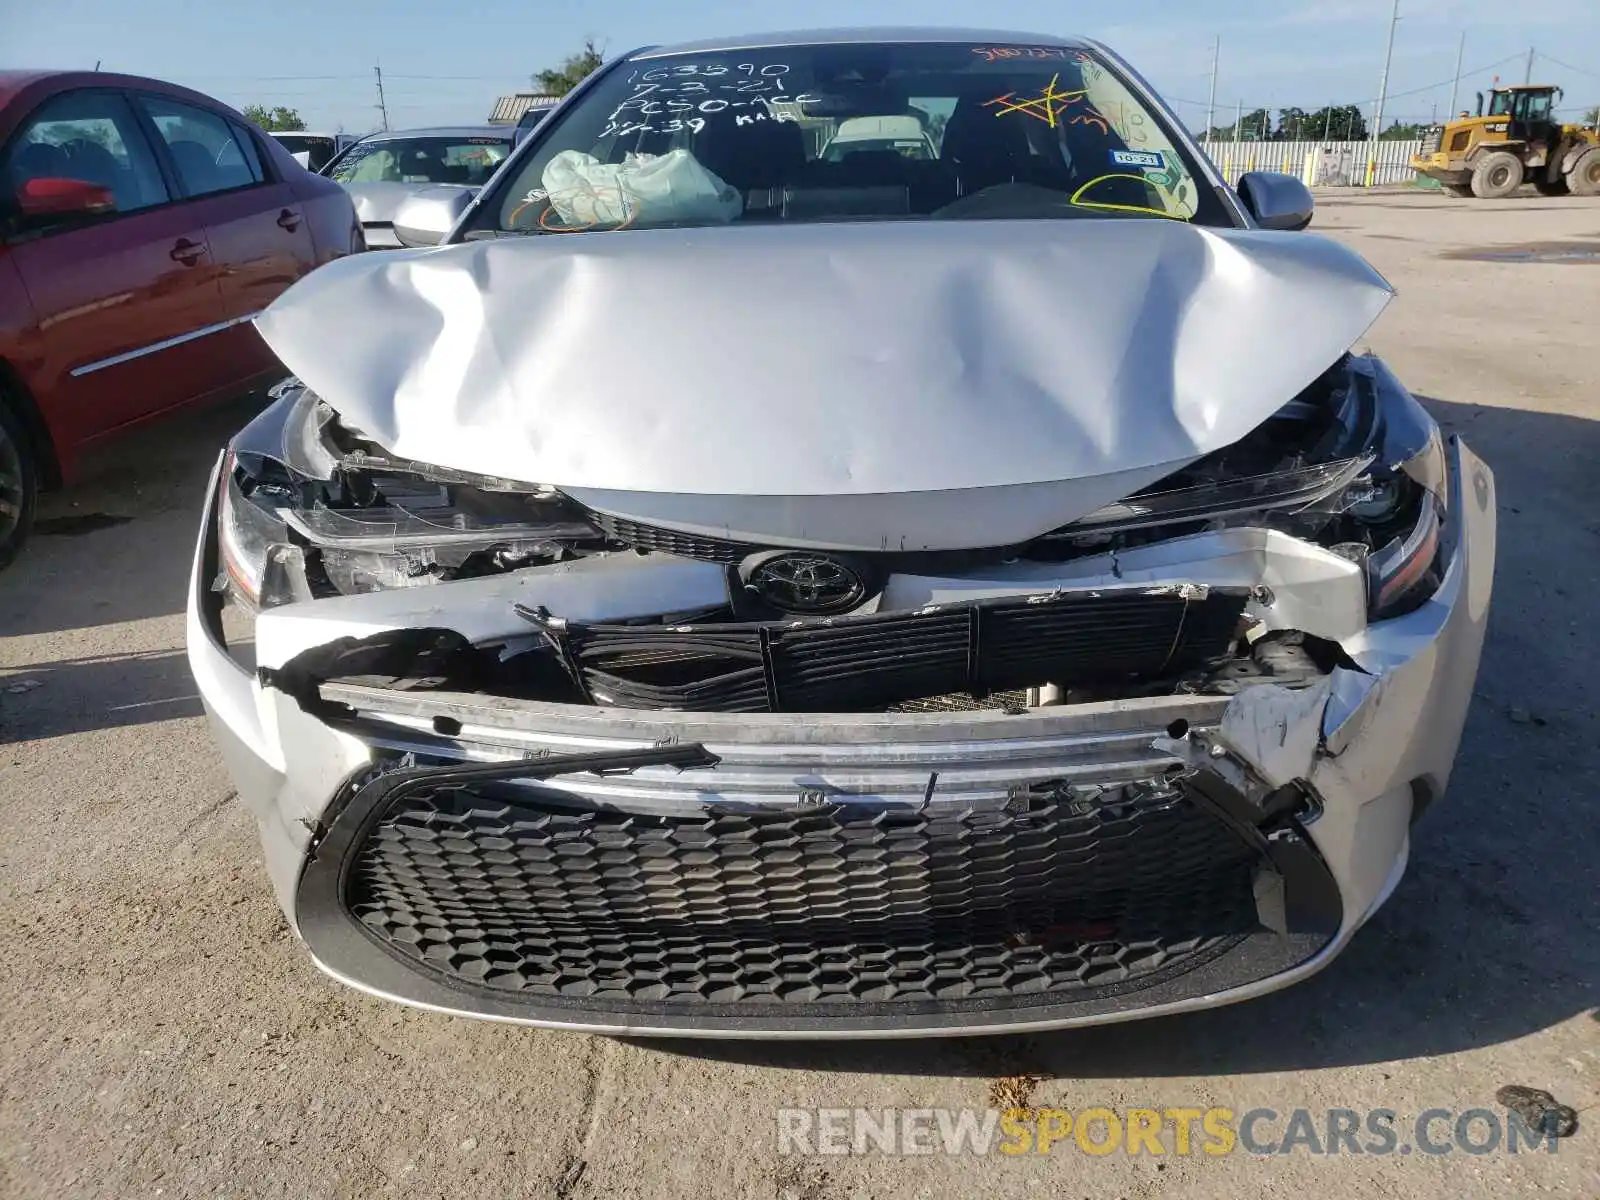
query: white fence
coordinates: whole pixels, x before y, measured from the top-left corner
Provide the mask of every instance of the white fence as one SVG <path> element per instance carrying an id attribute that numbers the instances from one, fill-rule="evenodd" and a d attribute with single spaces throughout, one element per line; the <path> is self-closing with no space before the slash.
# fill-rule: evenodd
<path id="1" fill-rule="evenodd" d="M 1255 170 L 1282 172 L 1298 176 L 1311 186 L 1364 186 L 1399 183 L 1417 178 L 1409 163 L 1410 156 L 1420 150 L 1421 141 L 1380 141 L 1375 144 L 1364 141 L 1211 142 L 1205 149 L 1231 185 L 1242 173 Z"/>

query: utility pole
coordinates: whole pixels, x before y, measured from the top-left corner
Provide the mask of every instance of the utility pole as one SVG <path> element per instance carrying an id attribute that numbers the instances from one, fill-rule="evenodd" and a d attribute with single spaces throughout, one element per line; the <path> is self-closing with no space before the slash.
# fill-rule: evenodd
<path id="1" fill-rule="evenodd" d="M 1232 140 L 1237 142 L 1242 140 L 1242 98 L 1236 102 L 1236 118 L 1232 133 Z"/>
<path id="2" fill-rule="evenodd" d="M 1220 51 L 1220 35 L 1217 35 L 1214 41 L 1213 59 L 1211 68 L 1210 83 L 1210 88 L 1208 96 L 1205 140 L 1208 146 L 1212 139 L 1212 130 L 1214 118 L 1214 108 L 1218 66 Z"/>
<path id="3" fill-rule="evenodd" d="M 1449 106 L 1447 112 L 1447 120 L 1453 119 L 1457 111 L 1457 99 L 1464 52 L 1466 33 L 1463 29 L 1458 46 L 1458 53 Z"/>
<path id="4" fill-rule="evenodd" d="M 1376 102 L 1374 124 L 1369 134 L 1369 158 L 1366 180 L 1367 187 L 1372 186 L 1375 178 L 1377 145 L 1381 128 L 1396 29 L 1400 18 L 1399 14 L 1400 0 L 1395 0 L 1388 35 L 1385 60 L 1380 80 L 1379 94 Z"/>
<path id="5" fill-rule="evenodd" d="M 377 106 L 381 114 L 383 131 L 387 132 L 390 128 L 384 94 L 381 65 L 375 65 L 375 71 L 378 101 Z"/>
<path id="6" fill-rule="evenodd" d="M 1528 54 L 1525 72 L 1525 77 L 1524 81 L 1525 85 L 1531 83 L 1535 54 L 1534 48 L 1530 47 Z"/>

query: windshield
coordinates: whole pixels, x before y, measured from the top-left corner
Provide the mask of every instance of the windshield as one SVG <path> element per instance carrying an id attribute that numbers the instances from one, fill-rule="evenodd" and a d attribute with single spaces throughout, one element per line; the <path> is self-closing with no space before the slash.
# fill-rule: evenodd
<path id="1" fill-rule="evenodd" d="M 421 136 L 412 138 L 373 139 L 353 146 L 331 169 L 330 176 L 341 183 L 378 182 L 484 184 L 511 149 L 511 139 L 490 136 L 468 137 Z"/>
<path id="2" fill-rule="evenodd" d="M 808 46 L 640 57 L 613 68 L 536 136 L 538 144 L 479 219 L 497 232 L 533 233 L 760 222 L 961 217 L 1021 218 L 1114 216 L 1188 220 L 1231 227 L 1227 211 L 1165 124 L 1106 63 L 1092 52 L 1056 46 L 882 43 Z"/>

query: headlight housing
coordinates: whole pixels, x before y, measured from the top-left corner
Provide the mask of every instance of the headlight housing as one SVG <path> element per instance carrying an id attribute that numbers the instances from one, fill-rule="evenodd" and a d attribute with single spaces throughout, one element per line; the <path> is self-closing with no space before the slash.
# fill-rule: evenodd
<path id="1" fill-rule="evenodd" d="M 1370 473 L 1354 481 L 1347 493 L 1346 521 L 1365 534 L 1360 543 L 1348 544 L 1349 556 L 1365 564 L 1371 620 L 1400 615 L 1425 599 L 1438 584 L 1437 566 L 1449 487 L 1447 460 L 1440 428 L 1379 359 L 1366 358 L 1379 418 L 1375 447 L 1378 456 Z"/>
<path id="2" fill-rule="evenodd" d="M 1322 545 L 1359 565 L 1366 572 L 1370 619 L 1397 615 L 1427 597 L 1435 580 L 1448 485 L 1443 439 L 1437 425 L 1378 358 L 1348 355 L 1242 441 L 1207 456 L 1143 490 L 1042 536 L 1034 546 L 1061 553 L 1093 552 L 1237 525 L 1275 528 Z"/>
<path id="3" fill-rule="evenodd" d="M 241 467 L 237 455 L 231 450 L 226 454 L 219 486 L 218 535 L 221 576 L 218 583 L 238 605 L 251 612 L 310 597 L 303 549 L 290 541 L 286 524 L 277 518 L 267 499 L 272 486 L 254 478 Z"/>
<path id="4" fill-rule="evenodd" d="M 273 389 L 274 403 L 234 439 L 224 460 L 218 507 L 219 588 L 249 612 L 319 597 L 417 586 L 563 560 L 574 547 L 600 544 L 604 538 L 582 511 L 553 489 L 468 474 L 392 458 L 339 429 L 328 407 L 296 380 Z"/>

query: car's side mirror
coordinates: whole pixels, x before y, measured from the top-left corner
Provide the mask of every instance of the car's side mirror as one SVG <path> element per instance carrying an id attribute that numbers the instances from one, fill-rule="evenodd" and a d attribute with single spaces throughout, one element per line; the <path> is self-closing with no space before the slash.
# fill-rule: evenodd
<path id="1" fill-rule="evenodd" d="M 394 234 L 402 246 L 419 247 L 439 244 L 455 225 L 470 204 L 477 190 L 458 187 L 435 187 L 421 190 L 406 199 L 401 205 L 394 218 Z"/>
<path id="2" fill-rule="evenodd" d="M 1236 186 L 1237 193 L 1252 217 L 1261 228 L 1279 230 L 1301 230 L 1311 223 L 1314 210 L 1314 196 L 1302 180 L 1292 175 L 1274 172 L 1250 172 L 1241 176 Z"/>
<path id="3" fill-rule="evenodd" d="M 78 215 L 97 215 L 115 212 L 117 199 L 111 189 L 84 180 L 47 176 L 26 179 L 20 185 L 17 195 L 19 209 L 24 217 L 36 219 Z"/>

